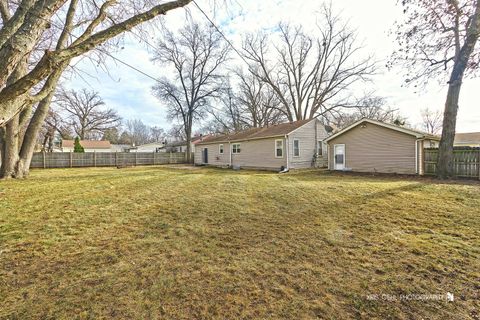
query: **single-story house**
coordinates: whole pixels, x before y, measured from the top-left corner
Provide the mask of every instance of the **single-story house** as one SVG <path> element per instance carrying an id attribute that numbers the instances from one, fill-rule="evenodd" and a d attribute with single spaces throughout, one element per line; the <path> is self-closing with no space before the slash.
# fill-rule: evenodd
<path id="1" fill-rule="evenodd" d="M 456 133 L 455 136 L 454 142 L 454 146 L 463 147 L 480 147 L 480 132 L 473 132 L 469 133 Z"/>
<path id="2" fill-rule="evenodd" d="M 127 144 L 111 144 L 111 152 L 128 152 L 131 147 L 131 145 Z"/>
<path id="3" fill-rule="evenodd" d="M 164 142 L 156 142 L 152 143 L 149 143 L 141 145 L 135 146 L 131 146 L 127 149 L 129 153 L 130 152 L 147 152 L 151 153 L 156 152 L 164 152 L 165 144 Z"/>
<path id="4" fill-rule="evenodd" d="M 187 150 L 187 144 L 186 140 L 183 140 L 179 141 L 173 141 L 166 144 L 165 146 L 162 150 L 162 152 L 186 152 Z M 199 136 L 196 136 L 192 137 L 190 145 L 191 151 L 193 153 L 195 153 L 195 148 L 196 144 L 203 140 L 203 138 L 200 134 Z"/>
<path id="5" fill-rule="evenodd" d="M 195 145 L 195 165 L 202 165 L 227 166 L 235 168 L 248 168 L 274 170 L 279 170 L 283 167 L 288 169 L 307 168 L 313 166 L 314 156 L 319 153 L 319 159 L 326 158 L 327 152 L 322 141 L 328 136 L 326 128 L 316 119 L 311 119 L 279 124 L 260 128 L 252 128 L 238 133 L 206 137 Z"/>
<path id="6" fill-rule="evenodd" d="M 98 141 L 94 140 L 80 140 L 80 143 L 82 147 L 83 147 L 85 152 L 112 152 L 110 142 L 105 140 Z M 61 148 L 62 152 L 73 152 L 74 150 L 74 140 L 62 140 L 61 144 Z"/>
<path id="7" fill-rule="evenodd" d="M 423 174 L 423 149 L 431 146 L 432 142 L 438 142 L 440 137 L 428 134 L 414 130 L 382 122 L 364 118 L 339 131 L 326 139 L 329 150 L 329 169 L 334 170 L 343 170 L 364 172 L 396 173 L 401 174 Z"/>

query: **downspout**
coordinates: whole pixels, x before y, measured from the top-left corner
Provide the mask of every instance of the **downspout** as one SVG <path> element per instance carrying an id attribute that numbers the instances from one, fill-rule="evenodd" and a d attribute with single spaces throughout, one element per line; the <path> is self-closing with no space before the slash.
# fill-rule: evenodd
<path id="1" fill-rule="evenodd" d="M 289 170 L 289 150 L 288 135 L 285 135 L 286 152 L 286 169 Z"/>
<path id="2" fill-rule="evenodd" d="M 326 142 L 327 152 L 327 168 L 328 170 L 332 170 L 331 167 L 331 163 L 332 161 L 330 159 L 330 143 L 328 142 Z"/>
<path id="3" fill-rule="evenodd" d="M 418 147 L 418 143 L 419 139 L 416 139 L 415 142 L 415 170 L 416 174 L 419 174 L 419 161 L 418 156 L 419 152 Z"/>
<path id="4" fill-rule="evenodd" d="M 231 142 L 229 142 L 229 165 L 231 169 L 232 166 L 232 155 Z"/>

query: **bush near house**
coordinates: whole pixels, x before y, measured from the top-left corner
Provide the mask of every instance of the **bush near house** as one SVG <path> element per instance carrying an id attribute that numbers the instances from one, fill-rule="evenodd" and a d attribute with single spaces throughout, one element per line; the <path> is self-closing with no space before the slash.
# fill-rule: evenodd
<path id="1" fill-rule="evenodd" d="M 0 186 L 0 318 L 13 319 L 77 318 L 159 319 L 264 318 L 281 319 L 474 319 L 479 318 L 480 249 L 480 187 L 478 183 L 450 184 L 416 178 L 373 177 L 301 171 L 281 175 L 273 173 L 208 169 L 188 170 L 154 167 L 139 167 L 121 170 L 111 168 L 34 170 L 28 181 L 3 181 Z M 446 301 L 446 292 L 453 293 L 454 301 Z"/>

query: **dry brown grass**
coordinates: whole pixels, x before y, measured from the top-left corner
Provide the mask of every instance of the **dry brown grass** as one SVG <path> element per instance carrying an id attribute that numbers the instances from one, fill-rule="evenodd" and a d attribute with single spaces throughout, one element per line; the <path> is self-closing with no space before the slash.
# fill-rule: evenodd
<path id="1" fill-rule="evenodd" d="M 385 177 L 380 178 L 322 173 L 311 171 L 285 174 L 207 169 L 188 170 L 154 167 L 125 169 L 74 169 L 34 171 L 29 180 L 0 182 L 0 318 L 19 319 L 71 318 L 192 319 L 228 318 L 343 319 L 478 319 L 480 314 L 480 185 L 442 184 L 431 181 Z M 407 294 L 442 294 L 454 292 L 455 301 L 383 300 Z M 369 294 L 380 294 L 379 300 L 369 300 Z"/>

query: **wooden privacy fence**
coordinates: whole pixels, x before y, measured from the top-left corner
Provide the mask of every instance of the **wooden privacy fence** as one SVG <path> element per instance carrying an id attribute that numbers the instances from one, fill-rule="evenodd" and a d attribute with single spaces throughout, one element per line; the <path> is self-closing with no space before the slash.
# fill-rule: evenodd
<path id="1" fill-rule="evenodd" d="M 456 177 L 469 178 L 473 178 L 480 179 L 480 148 L 473 149 L 454 149 L 454 173 Z M 424 166 L 426 175 L 436 175 L 436 164 L 438 157 L 438 149 L 425 149 L 424 156 Z"/>
<path id="2" fill-rule="evenodd" d="M 186 163 L 186 153 L 147 153 L 105 152 L 94 152 L 76 153 L 72 152 L 54 153 L 36 152 L 33 156 L 31 163 L 30 168 L 62 168 L 85 167 L 127 166 L 146 165 L 175 164 Z"/>

